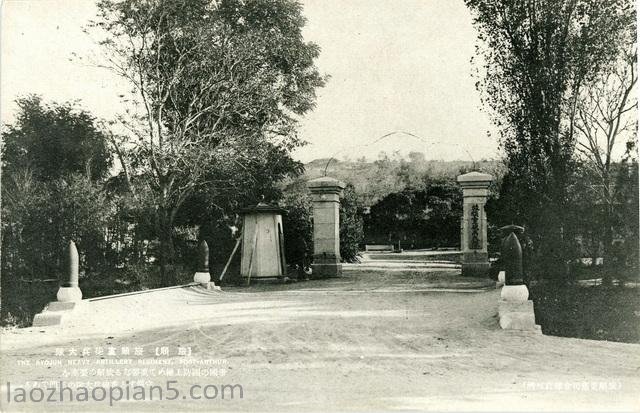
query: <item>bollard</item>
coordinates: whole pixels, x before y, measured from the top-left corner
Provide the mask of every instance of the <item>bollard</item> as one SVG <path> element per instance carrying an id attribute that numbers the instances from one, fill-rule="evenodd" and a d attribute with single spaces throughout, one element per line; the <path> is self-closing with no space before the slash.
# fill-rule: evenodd
<path id="1" fill-rule="evenodd" d="M 529 291 L 523 280 L 522 249 L 516 233 L 522 234 L 525 228 L 513 225 L 509 225 L 500 229 L 507 235 L 503 238 L 501 255 L 504 271 L 500 271 L 504 274 L 505 285 L 501 289 L 501 298 L 498 309 L 499 323 L 501 329 L 526 331 L 541 332 L 540 326 L 535 323 L 535 317 L 533 301 L 529 300 Z"/>
<path id="2" fill-rule="evenodd" d="M 68 279 L 60 285 L 57 295 L 57 300 L 61 302 L 77 302 L 82 300 L 82 293 L 79 287 L 79 255 L 75 243 L 70 240 L 68 248 Z"/>
<path id="3" fill-rule="evenodd" d="M 513 225 L 504 227 L 500 229 L 507 234 L 503 240 L 501 247 L 501 258 L 503 263 L 505 274 L 505 285 L 502 289 L 501 295 L 502 299 L 509 301 L 527 301 L 529 293 L 523 279 L 522 253 L 522 249 L 516 233 L 523 233 L 525 228 Z"/>
<path id="4" fill-rule="evenodd" d="M 209 283 L 211 281 L 211 277 L 209 271 L 209 250 L 207 242 L 203 239 L 200 243 L 198 249 L 198 267 L 194 276 L 194 282 L 205 284 Z"/>
<path id="5" fill-rule="evenodd" d="M 522 253 L 522 249 L 518 239 L 515 233 L 511 232 L 504 240 L 502 244 L 502 253 L 501 255 L 503 262 L 505 273 L 505 285 L 523 285 Z"/>

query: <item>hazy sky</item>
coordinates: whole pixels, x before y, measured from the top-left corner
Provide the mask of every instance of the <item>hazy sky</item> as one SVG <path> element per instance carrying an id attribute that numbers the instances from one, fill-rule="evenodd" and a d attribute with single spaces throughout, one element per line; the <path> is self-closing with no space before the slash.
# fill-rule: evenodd
<path id="1" fill-rule="evenodd" d="M 294 155 L 304 161 L 336 154 L 338 158 L 376 157 L 379 151 L 406 153 L 411 150 L 425 152 L 428 159 L 469 159 L 468 152 L 476 159 L 497 156 L 496 142 L 486 137 L 486 131 L 491 128 L 486 114 L 480 111 L 479 96 L 475 89 L 469 61 L 474 52 L 475 33 L 469 13 L 461 0 L 307 0 L 303 2 L 308 23 L 304 31 L 305 38 L 318 44 L 322 50 L 318 63 L 321 72 L 332 77 L 318 95 L 317 108 L 302 121 L 301 136 L 310 143 Z M 72 58 L 72 53 L 83 55 L 95 54 L 98 49 L 90 38 L 82 32 L 83 25 L 96 14 L 93 0 L 4 0 L 2 9 L 1 70 L 1 117 L 3 122 L 11 121 L 15 108 L 13 101 L 17 95 L 36 93 L 55 101 L 80 100 L 82 105 L 97 116 L 108 119 L 121 110 L 118 95 L 127 89 L 127 85 L 106 70 L 83 64 Z M 406 131 L 423 139 L 397 133 L 372 145 L 377 138 L 395 131 Z"/>

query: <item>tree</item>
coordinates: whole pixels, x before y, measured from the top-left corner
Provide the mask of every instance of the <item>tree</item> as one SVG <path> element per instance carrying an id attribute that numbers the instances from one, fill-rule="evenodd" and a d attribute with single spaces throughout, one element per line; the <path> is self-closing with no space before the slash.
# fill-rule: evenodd
<path id="1" fill-rule="evenodd" d="M 310 264 L 313 253 L 313 235 L 312 202 L 310 194 L 305 181 L 300 179 L 296 179 L 285 188 L 281 203 L 282 207 L 287 211 L 283 218 L 283 233 L 286 257 L 287 263 L 298 266 L 298 275 L 302 271 Z"/>
<path id="2" fill-rule="evenodd" d="M 424 233 L 435 247 L 444 246 L 457 246 L 460 241 L 460 221 L 462 217 L 462 192 L 457 183 L 451 181 L 436 179 L 428 179 L 425 185 L 426 205 L 426 221 L 424 227 Z"/>
<path id="3" fill-rule="evenodd" d="M 401 239 L 410 246 L 419 248 L 429 246 L 435 247 L 444 246 L 456 246 L 459 242 L 460 219 L 462 215 L 462 199 L 460 187 L 454 182 L 426 177 L 421 189 L 407 188 L 401 191 L 390 193 L 372 206 L 368 217 L 366 235 L 367 239 L 378 239 L 382 241 L 394 243 Z"/>
<path id="4" fill-rule="evenodd" d="M 40 96 L 30 95 L 16 100 L 18 111 L 15 122 L 5 126 L 2 169 L 4 184 L 2 188 L 3 228 L 3 267 L 8 278 L 40 279 L 56 275 L 60 269 L 59 262 L 69 239 L 77 242 L 87 263 L 97 265 L 104 241 L 105 217 L 111 212 L 101 183 L 108 174 L 112 164 L 107 137 L 91 114 L 74 103 L 44 103 Z"/>
<path id="5" fill-rule="evenodd" d="M 18 110 L 15 123 L 5 126 L 3 136 L 4 144 L 2 152 L 3 164 L 3 173 L 7 176 L 15 173 L 22 174 L 31 170 L 32 178 L 41 181 L 55 180 L 71 173 L 80 173 L 94 180 L 106 177 L 112 164 L 112 157 L 108 147 L 107 136 L 100 130 L 94 117 L 71 102 L 60 104 L 43 102 L 41 96 L 31 95 L 16 99 Z"/>
<path id="6" fill-rule="evenodd" d="M 52 299 L 51 294 L 55 292 L 48 280 L 66 276 L 64 259 L 68 243 L 71 239 L 77 243 L 81 259 L 81 268 L 85 275 L 102 268 L 105 263 L 105 253 L 109 248 L 105 241 L 105 231 L 113 212 L 112 206 L 101 185 L 80 174 L 72 174 L 47 182 L 40 182 L 33 178 L 33 173 L 26 171 L 21 174 L 14 173 L 3 179 L 2 194 L 2 287 L 3 317 L 10 313 L 21 318 L 21 322 L 30 322 L 34 312 L 41 310 L 44 304 Z"/>
<path id="7" fill-rule="evenodd" d="M 361 213 L 362 208 L 353 184 L 347 184 L 340 202 L 340 227 L 339 231 L 340 241 L 340 254 L 343 261 L 350 262 L 356 262 L 359 251 L 359 247 L 364 238 L 363 221 Z"/>
<path id="8" fill-rule="evenodd" d="M 629 28 L 629 38 L 625 40 L 629 46 L 622 50 L 620 57 L 613 62 L 611 66 L 606 68 L 584 88 L 578 99 L 575 126 L 578 132 L 578 137 L 576 149 L 596 178 L 591 192 L 595 194 L 594 207 L 602 210 L 602 243 L 604 247 L 604 260 L 607 266 L 611 258 L 611 249 L 614 233 L 614 217 L 619 188 L 615 183 L 616 167 L 628 168 L 626 164 L 620 164 L 619 143 L 622 138 L 628 143 L 628 150 L 634 147 L 637 130 L 637 100 L 635 90 L 637 82 L 637 54 L 635 50 L 635 20 Z M 606 271 L 605 282 L 610 283 L 610 272 Z"/>
<path id="9" fill-rule="evenodd" d="M 109 151 L 107 137 L 101 130 L 93 116 L 73 103 L 44 103 L 40 96 L 32 95 L 17 99 L 18 111 L 15 122 L 4 126 L 2 156 L 2 259 L 2 319 L 18 317 L 19 323 L 29 323 L 35 311 L 39 311 L 46 302 L 51 300 L 51 284 L 46 284 L 63 273 L 65 249 L 70 239 L 78 244 L 81 255 L 83 270 L 91 271 L 104 264 L 107 246 L 104 234 L 113 211 L 111 202 L 104 190 L 103 183 L 111 168 L 112 158 Z"/>
<path id="10" fill-rule="evenodd" d="M 367 221 L 367 239 L 376 239 L 376 242 L 395 243 L 401 238 L 408 239 L 412 241 L 413 235 L 418 226 L 416 221 L 423 218 L 425 207 L 424 203 L 416 200 L 416 190 L 404 188 L 404 190 L 390 193 L 371 206 Z"/>
<path id="11" fill-rule="evenodd" d="M 617 226 L 618 233 L 624 240 L 622 255 L 627 261 L 622 263 L 628 270 L 626 275 L 637 279 L 640 269 L 640 259 L 638 245 L 640 244 L 639 225 L 632 224 L 640 222 L 639 170 L 637 158 L 629 156 L 624 158 L 622 163 L 625 167 L 621 168 L 617 174 L 615 184 L 618 189 L 616 193 L 614 224 Z"/>
<path id="12" fill-rule="evenodd" d="M 223 176 L 231 176 L 238 172 L 254 175 L 266 149 L 275 146 L 285 154 L 301 143 L 296 134 L 297 117 L 314 107 L 316 88 L 322 86 L 324 81 L 313 64 L 320 51 L 317 46 L 303 41 L 301 31 L 305 21 L 299 4 L 291 0 L 221 0 L 153 0 L 101 0 L 98 4 L 100 17 L 92 26 L 104 30 L 106 37 L 101 43 L 109 53 L 111 69 L 128 80 L 134 89 L 133 110 L 120 119 L 134 137 L 127 142 L 134 147 L 128 152 L 114 140 L 131 191 L 136 196 L 142 186 L 148 188 L 154 210 L 156 228 L 161 245 L 160 258 L 162 281 L 165 286 L 173 282 L 173 233 L 176 216 L 186 199 L 205 186 L 223 190 L 244 189 L 233 185 Z"/>
<path id="13" fill-rule="evenodd" d="M 635 17 L 633 4 L 626 0 L 530 0 L 518 2 L 507 0 L 465 0 L 474 15 L 474 24 L 479 31 L 479 45 L 484 61 L 484 76 L 477 86 L 483 93 L 483 102 L 492 113 L 493 121 L 499 129 L 501 143 L 507 155 L 508 169 L 501 191 L 501 201 L 509 204 L 513 215 L 502 219 L 525 225 L 538 255 L 546 259 L 535 261 L 547 265 L 543 273 L 559 280 L 563 274 L 571 235 L 566 233 L 565 223 L 570 212 L 568 205 L 568 192 L 574 166 L 575 127 L 578 97 L 584 86 L 591 79 L 618 54 L 620 35 Z"/>

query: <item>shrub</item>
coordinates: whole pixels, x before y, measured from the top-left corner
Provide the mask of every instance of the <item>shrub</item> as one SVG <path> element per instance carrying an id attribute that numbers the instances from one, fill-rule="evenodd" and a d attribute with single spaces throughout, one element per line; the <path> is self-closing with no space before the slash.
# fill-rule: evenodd
<path id="1" fill-rule="evenodd" d="M 311 259 L 313 252 L 313 236 L 312 209 L 312 204 L 309 192 L 303 182 L 296 182 L 284 191 L 281 203 L 283 208 L 288 212 L 283 216 L 283 233 L 285 248 L 285 256 L 288 263 L 292 265 L 298 265 L 307 266 Z"/>
<path id="2" fill-rule="evenodd" d="M 362 208 L 353 184 L 349 184 L 345 187 L 343 198 L 341 199 L 340 212 L 340 254 L 343 261 L 348 262 L 353 262 L 357 260 L 359 252 L 359 245 L 363 242 L 364 236 L 364 232 L 363 221 L 361 213 Z"/>
<path id="3" fill-rule="evenodd" d="M 400 240 L 409 248 L 439 247 L 444 246 L 451 247 L 460 245 L 459 229 L 462 212 L 462 198 L 460 188 L 452 181 L 428 179 L 423 188 L 406 188 L 401 191 L 390 193 L 375 204 L 371 206 L 371 213 L 367 216 L 366 243 L 396 243 Z"/>
<path id="4" fill-rule="evenodd" d="M 283 227 L 286 259 L 289 264 L 306 265 L 310 262 L 313 252 L 313 236 L 312 203 L 310 195 L 305 183 L 298 180 L 284 191 L 281 206 L 288 211 L 283 218 Z M 340 254 L 343 261 L 352 262 L 357 260 L 360 245 L 364 238 L 363 223 L 361 213 L 362 208 L 353 185 L 349 184 L 345 188 L 340 207 Z"/>
<path id="5" fill-rule="evenodd" d="M 50 290 L 55 294 L 55 282 L 50 281 L 66 275 L 66 250 L 69 240 L 75 240 L 81 257 L 80 267 L 82 272 L 94 272 L 105 265 L 105 250 L 110 247 L 105 243 L 105 230 L 112 208 L 99 185 L 80 175 L 75 174 L 48 182 L 36 182 L 28 172 L 10 174 L 3 188 L 2 251 L 2 315 L 6 316 L 10 312 L 17 318 L 30 318 L 47 302 Z M 22 301 L 32 303 L 28 308 L 20 305 Z M 44 283 L 48 284 L 42 293 L 39 288 Z"/>

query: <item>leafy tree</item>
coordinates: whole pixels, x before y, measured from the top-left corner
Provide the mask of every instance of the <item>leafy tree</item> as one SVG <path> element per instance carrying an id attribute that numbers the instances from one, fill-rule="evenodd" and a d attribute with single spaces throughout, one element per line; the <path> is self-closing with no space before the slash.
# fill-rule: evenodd
<path id="1" fill-rule="evenodd" d="M 113 213 L 112 204 L 99 184 L 80 174 L 74 174 L 48 182 L 38 182 L 29 171 L 19 174 L 12 174 L 3 180 L 2 193 L 2 287 L 3 317 L 10 313 L 23 317 L 26 322 L 49 301 L 56 288 L 49 281 L 66 275 L 65 262 L 66 248 L 70 240 L 76 241 L 81 257 L 81 269 L 87 275 L 104 267 L 106 253 L 109 248 L 105 241 L 105 231 Z M 48 289 L 41 290 L 42 285 Z"/>
<path id="2" fill-rule="evenodd" d="M 246 173 L 256 180 L 264 160 L 263 155 L 274 147 L 285 157 L 300 142 L 296 134 L 297 118 L 314 106 L 316 88 L 322 86 L 324 81 L 313 64 L 320 51 L 317 46 L 303 41 L 301 31 L 305 22 L 300 4 L 291 0 L 221 0 L 161 0 L 153 1 L 131 0 L 102 0 L 98 3 L 99 17 L 93 26 L 104 30 L 106 37 L 101 43 L 112 57 L 111 68 L 130 81 L 134 89 L 133 110 L 121 119 L 135 137 L 127 141 L 135 147 L 126 154 L 123 148 L 118 151 L 131 190 L 137 197 L 141 187 L 148 187 L 161 246 L 160 259 L 163 284 L 171 284 L 173 280 L 174 245 L 173 240 L 176 216 L 187 199 L 202 188 L 245 191 L 246 186 L 239 186 L 225 177 Z"/>
<path id="3" fill-rule="evenodd" d="M 289 184 L 285 189 L 280 204 L 288 211 L 283 220 L 283 228 L 287 258 L 287 262 L 300 265 L 308 265 L 311 261 L 313 253 L 313 222 L 312 218 L 313 210 L 311 197 L 304 180 L 298 179 Z M 348 262 L 353 262 L 357 260 L 360 245 L 364 238 L 362 212 L 362 207 L 353 185 L 349 184 L 344 189 L 343 196 L 340 201 L 340 227 L 339 231 L 340 241 L 340 254 L 343 261 Z"/>
<path id="4" fill-rule="evenodd" d="M 340 254 L 343 261 L 350 262 L 355 262 L 357 259 L 360 245 L 364 238 L 363 221 L 361 213 L 362 208 L 353 185 L 347 184 L 340 202 Z"/>
<path id="5" fill-rule="evenodd" d="M 7 176 L 14 173 L 23 174 L 26 170 L 30 171 L 32 178 L 41 181 L 55 180 L 71 173 L 80 173 L 94 180 L 106 177 L 112 164 L 112 158 L 108 146 L 107 138 L 97 125 L 96 120 L 91 114 L 81 109 L 75 103 L 45 104 L 37 94 L 16 99 L 18 107 L 15 123 L 5 126 L 3 133 L 4 146 L 2 151 L 3 163 L 3 173 Z"/>
<path id="6" fill-rule="evenodd" d="M 103 263 L 102 252 L 105 248 L 105 232 L 108 222 L 113 211 L 112 206 L 101 186 L 89 180 L 84 176 L 77 174 L 46 183 L 37 183 L 28 172 L 18 177 L 13 176 L 3 184 L 3 241 L 3 250 L 16 259 L 10 264 L 20 276 L 28 275 L 28 278 L 55 275 L 61 270 L 60 261 L 65 255 L 66 246 L 70 240 L 75 241 L 84 258 L 83 268 L 91 270 Z"/>
<path id="7" fill-rule="evenodd" d="M 411 162 L 407 162 L 405 159 L 400 159 L 399 165 L 396 174 L 396 180 L 397 184 L 396 187 L 417 187 L 421 183 L 424 173 L 425 172 L 419 169 L 425 163 L 423 162 L 422 164 L 413 160 L 415 159 L 415 155 Z M 414 152 L 412 154 L 416 154 Z"/>
<path id="8" fill-rule="evenodd" d="M 404 189 L 403 191 L 390 193 L 370 207 L 370 213 L 367 220 L 367 239 L 375 238 L 387 243 L 395 243 L 399 238 L 409 239 L 413 238 L 413 234 L 416 230 L 424 216 L 426 206 L 424 201 L 418 192 L 412 189 Z"/>
<path id="9" fill-rule="evenodd" d="M 397 168 L 399 153 L 395 152 L 391 157 L 385 152 L 380 152 L 377 159 L 373 163 L 374 167 L 369 176 L 366 182 L 368 190 L 364 201 L 369 205 L 371 205 L 382 198 L 383 194 L 387 194 L 392 192 L 397 188 L 396 184 Z"/>
<path id="10" fill-rule="evenodd" d="M 426 210 L 426 221 L 424 227 L 424 233 L 431 241 L 436 246 L 457 246 L 460 241 L 460 222 L 462 215 L 462 193 L 457 183 L 449 181 L 433 179 L 426 182 L 425 192 L 427 209 Z"/>
<path id="11" fill-rule="evenodd" d="M 309 191 L 304 180 L 296 180 L 285 188 L 281 202 L 282 207 L 288 211 L 283 218 L 283 233 L 287 263 L 298 266 L 299 272 L 311 263 L 313 252 L 313 236 L 312 203 Z"/>
<path id="12" fill-rule="evenodd" d="M 68 241 L 73 240 L 77 243 L 82 259 L 81 266 L 84 271 L 91 272 L 104 267 L 110 246 L 106 243 L 105 235 L 108 224 L 113 215 L 112 201 L 104 190 L 103 181 L 108 174 L 112 163 L 107 137 L 101 130 L 93 116 L 73 103 L 45 103 L 39 96 L 32 95 L 17 99 L 18 109 L 15 122 L 4 126 L 2 156 L 2 285 L 3 319 L 10 313 L 21 322 L 29 322 L 35 311 L 39 311 L 55 290 L 49 283 L 64 273 L 64 257 Z"/>
<path id="13" fill-rule="evenodd" d="M 377 239 L 384 242 L 396 242 L 401 239 L 405 244 L 413 247 L 438 246 L 454 246 L 459 244 L 459 234 L 460 220 L 462 213 L 462 200 L 460 188 L 454 182 L 427 178 L 421 189 L 409 188 L 389 194 L 371 207 L 366 226 L 366 236 L 367 240 Z"/>
<path id="14" fill-rule="evenodd" d="M 515 2 L 508 0 L 465 0 L 474 15 L 474 24 L 479 32 L 479 47 L 483 53 L 484 77 L 477 85 L 483 93 L 483 102 L 490 109 L 507 156 L 508 168 L 501 190 L 501 201 L 508 204 L 511 215 L 502 217 L 506 223 L 514 222 L 525 225 L 539 256 L 545 259 L 535 261 L 547 265 L 543 273 L 560 280 L 569 251 L 568 242 L 572 237 L 564 227 L 570 213 L 568 192 L 574 166 L 575 126 L 578 97 L 586 82 L 590 80 L 618 54 L 620 35 L 635 17 L 633 5 L 629 0 L 551 0 Z"/>

